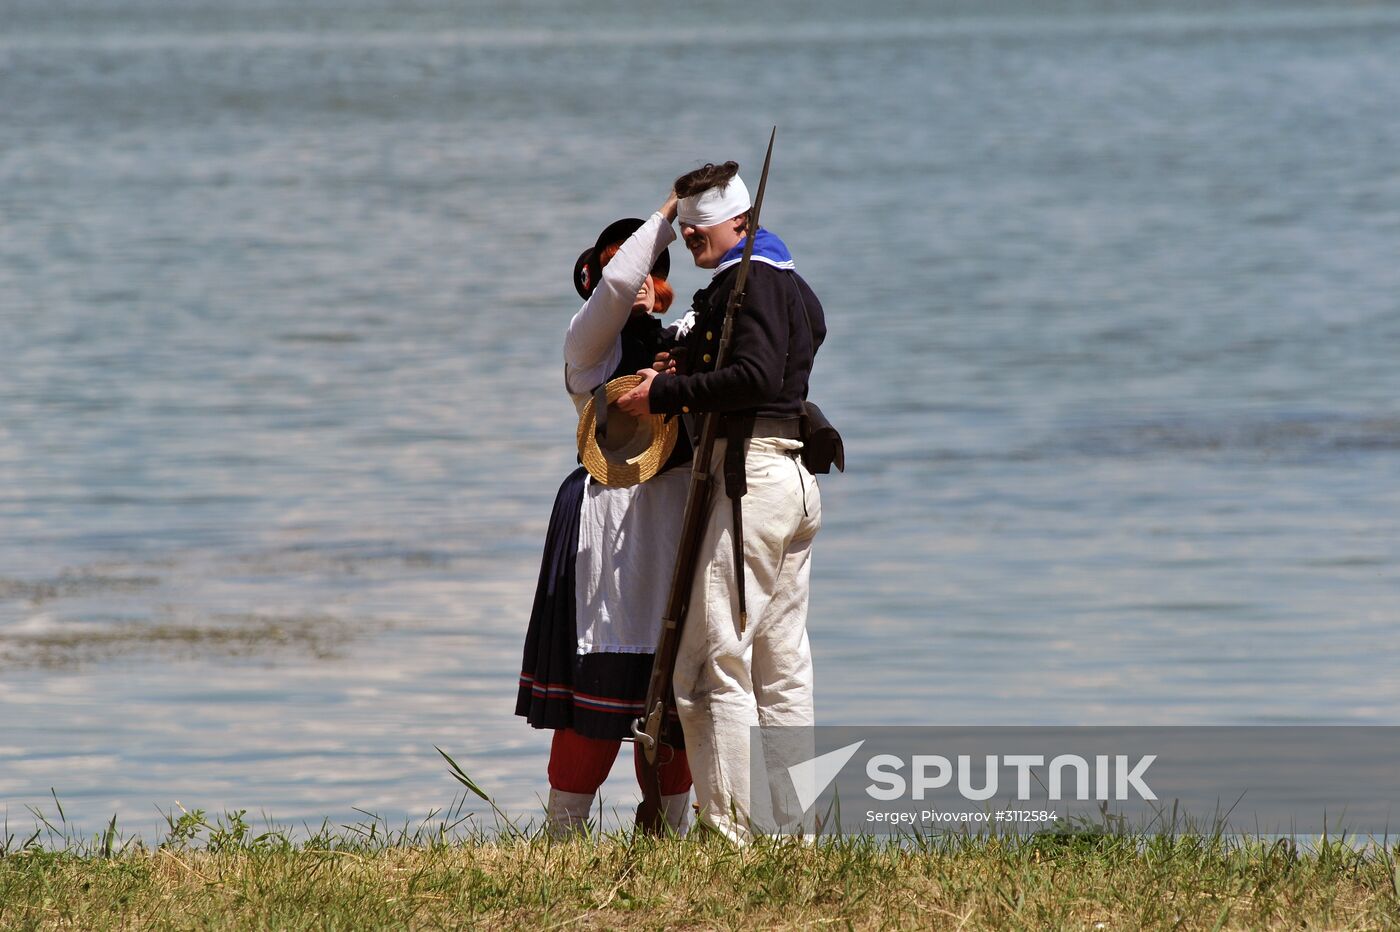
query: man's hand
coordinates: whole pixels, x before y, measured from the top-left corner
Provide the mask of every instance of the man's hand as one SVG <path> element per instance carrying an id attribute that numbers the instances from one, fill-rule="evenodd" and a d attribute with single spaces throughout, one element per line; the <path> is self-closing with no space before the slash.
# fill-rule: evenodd
<path id="1" fill-rule="evenodd" d="M 656 354 L 652 367 L 657 373 L 675 373 L 677 370 L 677 358 L 671 352 L 665 351 L 661 351 Z"/>
<path id="2" fill-rule="evenodd" d="M 634 417 L 645 417 L 651 414 L 649 395 L 651 383 L 658 374 L 656 370 L 649 368 L 637 371 L 637 375 L 641 376 L 643 380 L 639 385 L 619 398 L 616 403 L 621 410 Z"/>

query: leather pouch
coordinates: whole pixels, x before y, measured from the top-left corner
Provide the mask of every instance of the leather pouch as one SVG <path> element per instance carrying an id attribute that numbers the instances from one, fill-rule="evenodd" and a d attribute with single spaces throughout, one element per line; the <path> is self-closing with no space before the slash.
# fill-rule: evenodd
<path id="1" fill-rule="evenodd" d="M 833 465 L 844 473 L 844 443 L 839 433 L 816 404 L 806 400 L 801 417 L 801 438 L 804 443 L 800 458 L 811 474 L 829 474 Z"/>

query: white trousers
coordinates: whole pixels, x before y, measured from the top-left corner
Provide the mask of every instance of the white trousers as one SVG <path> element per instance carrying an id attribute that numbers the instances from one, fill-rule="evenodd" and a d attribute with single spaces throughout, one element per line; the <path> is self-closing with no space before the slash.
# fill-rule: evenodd
<path id="1" fill-rule="evenodd" d="M 811 544 L 821 524 L 821 499 L 817 484 L 796 455 L 801 441 L 770 438 L 746 440 L 747 493 L 743 499 L 743 540 L 747 628 L 740 632 L 732 527 L 732 504 L 722 489 L 724 442 L 718 443 L 711 468 L 716 484 L 675 667 L 674 688 L 701 819 L 737 842 L 747 840 L 754 808 L 750 790 L 750 729 L 754 726 L 810 726 L 814 723 L 812 662 L 806 626 Z M 788 746 L 773 758 L 765 746 L 768 771 L 802 762 L 805 749 Z M 777 825 L 792 824 L 791 804 L 773 795 L 771 811 Z"/>

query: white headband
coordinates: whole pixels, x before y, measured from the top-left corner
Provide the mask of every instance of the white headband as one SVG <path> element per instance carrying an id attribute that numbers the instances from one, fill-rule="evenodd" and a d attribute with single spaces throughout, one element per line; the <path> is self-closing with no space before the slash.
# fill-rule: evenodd
<path id="1" fill-rule="evenodd" d="M 700 227 L 712 226 L 744 213 L 752 206 L 748 190 L 741 178 L 737 174 L 722 188 L 718 186 L 709 188 L 699 194 L 681 199 L 678 206 L 678 219 L 680 223 Z"/>

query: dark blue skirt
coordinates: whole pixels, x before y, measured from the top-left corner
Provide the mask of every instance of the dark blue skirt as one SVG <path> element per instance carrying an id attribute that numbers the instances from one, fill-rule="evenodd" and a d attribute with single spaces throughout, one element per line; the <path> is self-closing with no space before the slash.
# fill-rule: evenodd
<path id="1" fill-rule="evenodd" d="M 577 653 L 575 582 L 581 508 L 589 474 L 580 466 L 565 479 L 557 493 L 549 524 L 530 620 L 526 635 L 515 712 L 537 728 L 570 728 L 587 737 L 612 740 L 631 737 L 631 724 L 642 714 L 653 663 L 653 653 Z M 673 711 L 664 737 L 669 745 L 684 747 L 681 733 Z"/>

